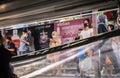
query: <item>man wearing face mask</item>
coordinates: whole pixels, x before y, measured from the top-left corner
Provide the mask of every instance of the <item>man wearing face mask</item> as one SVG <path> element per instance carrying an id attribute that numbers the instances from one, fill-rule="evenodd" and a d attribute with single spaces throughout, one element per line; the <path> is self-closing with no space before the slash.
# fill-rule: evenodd
<path id="1" fill-rule="evenodd" d="M 107 21 L 108 23 L 106 15 L 100 15 L 98 19 L 98 34 L 101 33 L 108 32 L 108 30 L 106 26 L 107 26 Z"/>
<path id="2" fill-rule="evenodd" d="M 81 39 L 84 39 L 90 37 L 94 35 L 93 32 L 93 27 L 92 29 L 91 24 L 89 19 L 85 19 L 84 22 L 84 28 L 82 32 L 81 33 Z"/>
<path id="3" fill-rule="evenodd" d="M 94 35 L 93 32 L 93 28 L 91 27 L 91 23 L 89 19 L 85 19 L 83 22 L 84 26 L 84 28 L 81 32 L 80 39 L 85 39 L 90 37 Z M 85 55 L 88 55 L 89 57 L 93 57 L 91 56 L 93 53 L 93 50 L 90 48 L 88 47 L 92 45 L 90 43 L 90 45 L 86 45 L 81 48 L 83 51 L 85 48 L 89 48 L 89 50 L 83 53 L 85 57 Z M 81 75 L 85 75 L 83 73 L 83 71 L 86 71 L 82 68 L 82 64 L 80 62 L 80 67 Z M 87 62 L 89 64 L 91 63 L 89 61 L 89 63 Z M 82 60 L 83 60 L 83 59 L 82 58 Z M 91 54 L 91 55 L 90 55 L 90 54 Z M 88 65 L 88 66 L 89 66 L 89 65 Z"/>
<path id="4" fill-rule="evenodd" d="M 28 34 L 26 30 L 23 30 L 22 35 L 20 39 L 20 45 L 19 49 L 20 55 L 26 53 L 30 52 L 29 51 L 29 46 L 27 45 L 31 45 L 30 44 L 28 40 Z"/>

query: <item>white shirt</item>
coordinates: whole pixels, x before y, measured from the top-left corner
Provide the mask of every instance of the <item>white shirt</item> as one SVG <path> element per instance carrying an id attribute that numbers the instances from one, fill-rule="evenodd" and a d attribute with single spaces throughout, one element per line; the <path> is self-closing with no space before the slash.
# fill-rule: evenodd
<path id="1" fill-rule="evenodd" d="M 91 33 L 93 33 L 93 28 L 92 28 L 88 30 L 85 30 L 81 31 L 81 36 L 82 34 L 83 39 L 90 37 L 91 37 Z"/>

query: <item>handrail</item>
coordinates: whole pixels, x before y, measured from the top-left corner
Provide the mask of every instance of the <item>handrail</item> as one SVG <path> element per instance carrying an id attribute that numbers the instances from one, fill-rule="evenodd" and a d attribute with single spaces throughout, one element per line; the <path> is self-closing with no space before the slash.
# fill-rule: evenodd
<path id="1" fill-rule="evenodd" d="M 120 29 L 115 30 L 113 31 L 100 34 L 97 35 L 92 37 L 81 40 L 77 40 L 74 42 L 73 42 L 66 44 L 61 45 L 56 47 L 43 49 L 41 50 L 36 51 L 29 53 L 24 54 L 24 55 L 13 57 L 11 61 L 14 62 L 21 61 L 22 60 L 26 60 L 32 58 L 43 56 L 45 55 L 59 51 L 60 51 L 72 48 L 85 45 L 93 42 L 105 39 L 113 37 L 118 36 L 120 35 Z"/>

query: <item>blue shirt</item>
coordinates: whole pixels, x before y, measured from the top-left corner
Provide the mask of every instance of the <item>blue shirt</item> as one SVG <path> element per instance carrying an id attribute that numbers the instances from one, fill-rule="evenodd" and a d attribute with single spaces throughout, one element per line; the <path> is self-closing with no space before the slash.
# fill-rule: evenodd
<path id="1" fill-rule="evenodd" d="M 82 46 L 81 48 L 76 51 L 79 53 L 80 53 L 77 57 L 77 58 L 82 60 L 82 59 L 86 58 L 84 56 L 84 51 L 83 53 L 84 49 Z"/>
<path id="2" fill-rule="evenodd" d="M 29 51 L 29 48 L 27 44 L 23 42 L 20 42 L 19 52 L 20 51 Z M 25 37 L 27 36 L 23 35 L 22 34 L 21 39 L 24 39 L 25 41 Z"/>

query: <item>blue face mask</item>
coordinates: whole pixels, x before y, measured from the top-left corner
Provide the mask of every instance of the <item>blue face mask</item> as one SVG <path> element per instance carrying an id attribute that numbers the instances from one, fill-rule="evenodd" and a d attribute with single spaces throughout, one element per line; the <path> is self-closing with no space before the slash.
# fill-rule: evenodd
<path id="1" fill-rule="evenodd" d="M 109 20 L 105 19 L 105 24 L 108 25 L 108 21 Z"/>
<path id="2" fill-rule="evenodd" d="M 80 35 L 82 34 L 78 33 L 78 37 L 80 37 Z"/>

